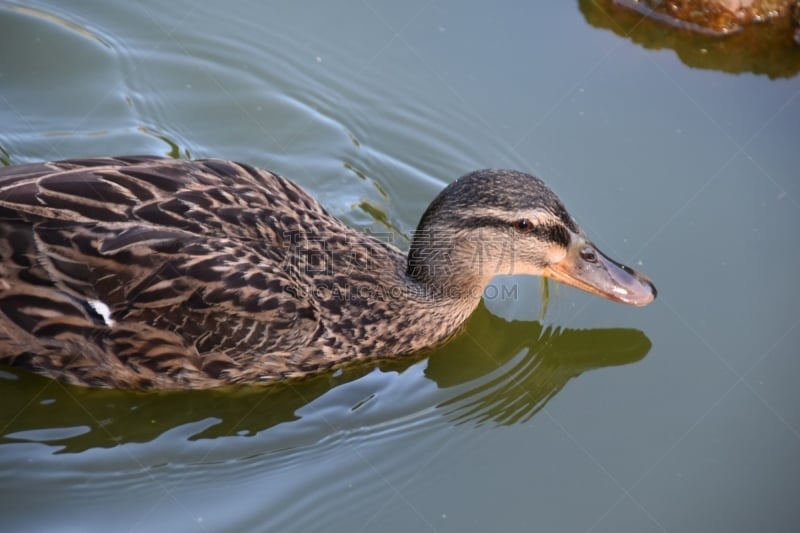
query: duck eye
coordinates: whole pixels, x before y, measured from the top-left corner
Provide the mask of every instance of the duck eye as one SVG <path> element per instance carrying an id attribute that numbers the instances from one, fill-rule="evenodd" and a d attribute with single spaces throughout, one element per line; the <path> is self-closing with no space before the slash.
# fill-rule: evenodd
<path id="1" fill-rule="evenodd" d="M 520 219 L 513 222 L 513 228 L 519 232 L 530 232 L 533 228 L 533 224 L 527 219 Z"/>

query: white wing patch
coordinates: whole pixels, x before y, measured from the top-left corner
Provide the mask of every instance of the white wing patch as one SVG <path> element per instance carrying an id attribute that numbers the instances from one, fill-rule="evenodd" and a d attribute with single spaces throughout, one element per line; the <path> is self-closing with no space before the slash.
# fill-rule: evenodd
<path id="1" fill-rule="evenodd" d="M 110 308 L 103 302 L 99 300 L 91 300 L 87 302 L 95 311 L 98 314 L 102 317 L 106 326 L 110 326 L 114 325 L 114 321 L 111 316 Z"/>

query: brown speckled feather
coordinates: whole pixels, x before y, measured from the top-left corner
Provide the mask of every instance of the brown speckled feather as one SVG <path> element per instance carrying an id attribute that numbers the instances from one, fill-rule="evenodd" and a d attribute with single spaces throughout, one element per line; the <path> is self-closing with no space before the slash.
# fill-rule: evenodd
<path id="1" fill-rule="evenodd" d="M 330 215 L 298 186 L 280 176 L 248 166 L 221 160 L 187 161 L 134 156 L 67 161 L 0 168 L 0 361 L 23 366 L 75 383 L 119 387 L 204 387 L 236 382 L 278 379 L 310 372 L 362 355 L 391 355 L 393 350 L 416 345 L 410 338 L 377 332 L 381 319 L 403 314 L 395 302 L 377 296 L 387 287 L 404 287 L 405 257 L 399 250 L 355 231 Z M 106 305 L 111 316 L 104 317 L 96 302 Z"/>

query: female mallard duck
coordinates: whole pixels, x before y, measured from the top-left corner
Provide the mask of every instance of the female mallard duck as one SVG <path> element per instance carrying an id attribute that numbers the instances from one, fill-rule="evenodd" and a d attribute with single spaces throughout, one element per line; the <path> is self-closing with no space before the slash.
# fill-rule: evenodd
<path id="1" fill-rule="evenodd" d="M 622 303 L 645 306 L 657 293 L 649 279 L 606 257 L 590 242 L 552 191 L 539 179 L 516 171 L 484 170 L 465 175 L 446 187 L 424 212 L 407 255 L 392 245 L 355 231 L 333 216 L 296 184 L 276 174 L 234 162 L 213 159 L 190 161 L 144 156 L 68 160 L 0 168 L 0 361 L 76 384 L 125 388 L 201 388 L 306 375 L 348 360 L 414 353 L 449 338 L 474 310 L 488 281 L 497 274 L 540 274 Z"/>

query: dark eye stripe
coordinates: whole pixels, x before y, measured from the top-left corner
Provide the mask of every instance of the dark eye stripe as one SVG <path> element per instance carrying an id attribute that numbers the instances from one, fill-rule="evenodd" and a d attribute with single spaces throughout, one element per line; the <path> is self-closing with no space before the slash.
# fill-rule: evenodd
<path id="1" fill-rule="evenodd" d="M 537 225 L 530 220 L 531 227 L 526 232 L 546 241 L 555 243 L 565 247 L 569 246 L 570 242 L 570 234 L 568 229 L 561 225 L 557 224 L 547 224 Z M 510 222 L 500 218 L 485 216 L 487 217 L 475 217 L 462 219 L 458 222 L 462 228 L 475 229 L 486 227 L 492 227 L 503 228 L 514 227 L 517 221 Z"/>

